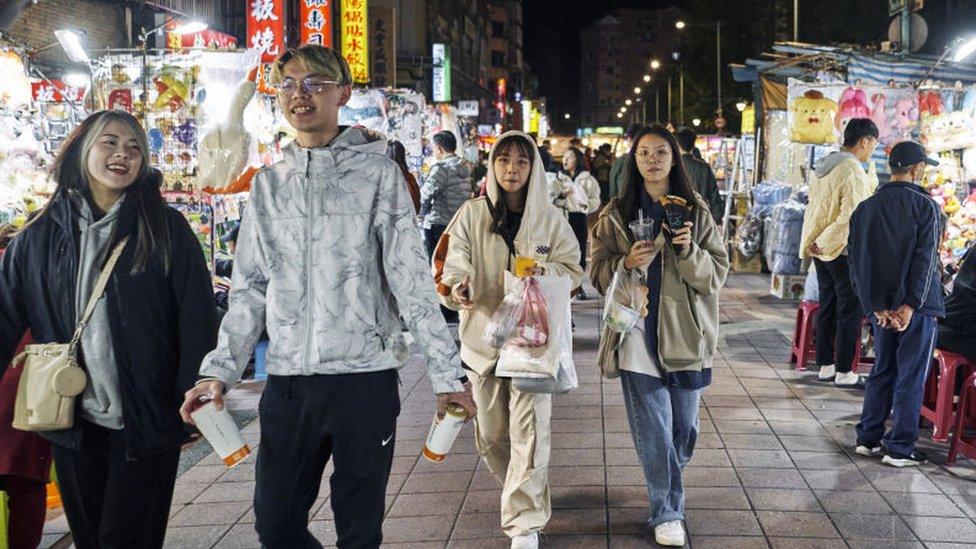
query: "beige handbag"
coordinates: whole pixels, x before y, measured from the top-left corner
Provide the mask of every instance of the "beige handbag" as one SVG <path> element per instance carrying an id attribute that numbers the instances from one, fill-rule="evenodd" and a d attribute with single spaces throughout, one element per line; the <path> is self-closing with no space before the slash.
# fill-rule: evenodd
<path id="1" fill-rule="evenodd" d="M 104 291 L 112 271 L 128 240 L 127 237 L 117 244 L 98 278 L 83 315 L 78 324 L 70 342 L 66 344 L 54 343 L 27 345 L 24 351 L 13 360 L 12 368 L 23 368 L 19 382 L 14 409 L 13 428 L 24 431 L 50 431 L 72 428 L 74 421 L 75 397 L 83 392 L 87 384 L 87 375 L 78 365 L 77 350 L 83 331 Z"/>

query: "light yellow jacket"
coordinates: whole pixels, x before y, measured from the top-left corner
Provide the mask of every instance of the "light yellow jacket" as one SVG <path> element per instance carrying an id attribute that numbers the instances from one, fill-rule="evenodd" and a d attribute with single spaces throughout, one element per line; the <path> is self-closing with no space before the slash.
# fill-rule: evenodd
<path id="1" fill-rule="evenodd" d="M 832 261 L 842 254 L 846 249 L 849 234 L 849 220 L 856 207 L 873 193 L 879 182 L 872 162 L 868 173 L 863 169 L 859 161 L 849 153 L 832 153 L 846 155 L 831 170 L 821 177 L 814 176 L 811 181 L 809 192 L 809 203 L 805 212 L 799 254 L 801 258 L 813 257 L 825 261 Z M 821 250 L 822 254 L 810 256 L 808 249 L 814 241 Z"/>
<path id="2" fill-rule="evenodd" d="M 468 276 L 474 309 L 464 311 L 452 296 L 439 296 L 444 306 L 460 311 L 461 360 L 480 376 L 491 374 L 498 359 L 498 351 L 487 344 L 482 337 L 486 326 L 504 296 L 504 272 L 514 270 L 514 261 L 502 237 L 490 231 L 492 220 L 489 205 L 504 199 L 493 172 L 494 147 L 489 157 L 487 179 L 487 197 L 472 199 L 463 204 L 446 229 L 449 240 L 441 282 L 453 289 Z M 564 214 L 551 203 L 541 158 L 536 150 L 522 222 L 514 241 L 517 254 L 533 258 L 550 275 L 569 276 L 574 289 L 580 285 L 583 273 L 580 263 L 579 244 Z M 522 132 L 510 132 L 501 136 L 498 142 L 511 133 L 533 138 Z"/>

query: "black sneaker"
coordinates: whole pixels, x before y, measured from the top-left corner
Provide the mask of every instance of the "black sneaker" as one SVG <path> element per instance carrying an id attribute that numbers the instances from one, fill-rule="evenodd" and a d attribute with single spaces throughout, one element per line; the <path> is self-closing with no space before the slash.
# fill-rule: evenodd
<path id="1" fill-rule="evenodd" d="M 856 454 L 868 457 L 877 457 L 881 455 L 882 451 L 882 445 L 878 442 L 869 442 L 858 440 L 856 445 L 855 452 Z"/>
<path id="2" fill-rule="evenodd" d="M 927 462 L 927 454 L 917 450 L 909 455 L 900 454 L 892 452 L 887 453 L 882 459 L 882 463 L 895 467 L 901 468 L 914 466 L 918 466 Z"/>

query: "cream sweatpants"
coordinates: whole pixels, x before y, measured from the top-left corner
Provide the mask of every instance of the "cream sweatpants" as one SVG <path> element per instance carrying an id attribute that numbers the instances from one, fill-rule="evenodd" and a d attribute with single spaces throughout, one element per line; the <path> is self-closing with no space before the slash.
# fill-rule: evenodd
<path id="1" fill-rule="evenodd" d="M 540 531 L 547 523 L 551 514 L 550 494 L 548 480 L 548 466 L 550 458 L 552 395 L 528 393 L 517 390 L 510 378 L 500 378 L 490 374 L 485 376 L 468 371 L 474 398 L 478 407 L 476 437 L 478 451 L 491 472 L 503 487 L 501 498 L 501 528 L 510 537 Z"/>

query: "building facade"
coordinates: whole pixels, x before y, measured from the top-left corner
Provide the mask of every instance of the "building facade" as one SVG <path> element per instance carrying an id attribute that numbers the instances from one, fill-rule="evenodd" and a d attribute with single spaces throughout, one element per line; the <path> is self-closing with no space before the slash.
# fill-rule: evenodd
<path id="1" fill-rule="evenodd" d="M 675 22 L 681 18 L 681 11 L 675 8 L 659 10 L 618 9 L 580 32 L 581 53 L 580 58 L 580 125 L 586 127 L 623 125 L 634 116 L 617 117 L 620 108 L 629 97 L 633 102 L 629 112 L 636 112 L 647 99 L 645 91 L 673 67 L 672 54 L 677 47 Z M 651 68 L 652 59 L 662 64 L 656 71 Z M 644 74 L 653 76 L 649 84 L 643 80 Z M 643 89 L 639 95 L 634 93 L 635 86 Z"/>

